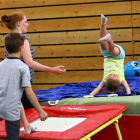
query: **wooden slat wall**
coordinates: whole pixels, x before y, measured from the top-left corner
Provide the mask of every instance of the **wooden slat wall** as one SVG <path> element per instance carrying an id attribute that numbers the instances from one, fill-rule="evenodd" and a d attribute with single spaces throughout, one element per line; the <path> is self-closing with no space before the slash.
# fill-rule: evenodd
<path id="1" fill-rule="evenodd" d="M 16 11 L 24 12 L 28 20 L 29 25 L 27 35 L 30 40 L 30 44 L 32 45 L 36 52 L 34 60 L 43 64 L 49 66 L 53 67 L 59 65 L 64 65 L 67 70 L 66 74 L 60 75 L 44 72 L 35 72 L 35 76 L 32 85 L 34 90 L 51 88 L 68 83 L 76 83 L 90 81 L 101 80 L 103 75 L 103 58 L 100 52 L 98 39 L 100 38 L 99 33 L 101 20 L 99 15 L 104 14 L 108 19 L 107 25 L 108 31 L 112 36 L 112 38 L 115 42 L 123 47 L 126 53 L 125 64 L 130 61 L 135 60 L 140 60 L 140 1 L 111 0 L 68 0 L 70 1 L 62 0 L 50 0 L 46 1 L 42 0 L 26 0 L 22 1 L 16 0 L 8 1 L 10 0 L 1 0 L 0 5 L 0 16 Z M 4 59 L 4 40 L 5 34 L 9 32 L 7 28 L 0 27 L 0 60 Z"/>
<path id="2" fill-rule="evenodd" d="M 70 1 L 62 0 L 52 0 L 54 1 L 48 0 L 46 1 L 42 0 L 29 0 L 31 1 L 26 0 L 22 1 L 16 0 L 7 1 L 9 0 L 1 0 L 0 7 L 3 8 L 11 8 L 24 7 L 39 6 L 55 5 L 71 4 L 82 3 L 87 3 L 98 2 L 102 2 L 117 1 L 115 0 L 93 0 L 95 1 L 91 0 L 75 0 L 77 1 L 73 0 L 68 0 Z M 117 0 L 120 1 L 126 1 L 124 0 Z"/>

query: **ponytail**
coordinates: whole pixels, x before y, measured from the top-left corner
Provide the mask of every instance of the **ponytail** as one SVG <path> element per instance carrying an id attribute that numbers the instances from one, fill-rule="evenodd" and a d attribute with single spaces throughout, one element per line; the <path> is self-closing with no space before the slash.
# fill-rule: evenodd
<path id="1" fill-rule="evenodd" d="M 9 23 L 11 16 L 5 15 L 4 14 L 1 18 L 1 25 L 3 28 L 5 24 L 6 25 L 8 21 Z"/>

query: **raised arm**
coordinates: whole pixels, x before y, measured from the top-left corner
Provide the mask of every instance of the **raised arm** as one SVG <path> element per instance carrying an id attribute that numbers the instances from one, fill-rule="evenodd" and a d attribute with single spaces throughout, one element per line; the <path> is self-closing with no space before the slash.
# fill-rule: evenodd
<path id="1" fill-rule="evenodd" d="M 22 56 L 25 63 L 31 68 L 38 71 L 51 72 L 57 74 L 61 74 L 65 73 L 66 69 L 60 69 L 64 67 L 65 66 L 59 65 L 61 66 L 52 67 L 46 66 L 41 64 L 37 62 L 32 59 L 30 49 L 28 40 L 25 40 L 24 42 L 24 46 L 23 55 Z"/>
<path id="2" fill-rule="evenodd" d="M 89 94 L 93 96 L 99 93 L 101 89 L 105 86 L 105 83 L 102 81 L 101 81 L 97 88 L 96 88 Z"/>
<path id="3" fill-rule="evenodd" d="M 124 79 L 121 84 L 122 84 L 122 85 L 125 89 L 127 94 L 131 94 L 131 91 L 129 86 L 126 80 Z"/>

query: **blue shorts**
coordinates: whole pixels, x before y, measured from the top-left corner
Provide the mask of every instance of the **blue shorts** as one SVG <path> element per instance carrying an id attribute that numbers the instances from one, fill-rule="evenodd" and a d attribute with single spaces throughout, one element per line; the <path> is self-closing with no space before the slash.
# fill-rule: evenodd
<path id="1" fill-rule="evenodd" d="M 121 53 L 117 56 L 113 56 L 108 53 L 108 50 L 102 50 L 101 46 L 100 44 L 100 48 L 102 55 L 106 58 L 110 58 L 123 59 L 125 56 L 125 52 L 122 47 L 116 44 L 115 45 L 114 43 L 115 47 L 119 48 L 120 52 Z"/>

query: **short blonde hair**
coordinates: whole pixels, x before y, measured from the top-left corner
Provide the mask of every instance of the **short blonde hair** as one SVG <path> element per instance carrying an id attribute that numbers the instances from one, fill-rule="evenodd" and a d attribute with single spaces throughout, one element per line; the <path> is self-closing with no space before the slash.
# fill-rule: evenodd
<path id="1" fill-rule="evenodd" d="M 112 92 L 117 91 L 118 90 L 120 85 L 120 81 L 119 80 L 107 79 L 105 85 L 106 89 Z"/>

